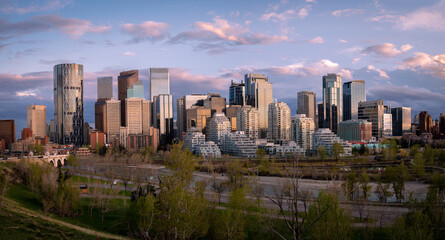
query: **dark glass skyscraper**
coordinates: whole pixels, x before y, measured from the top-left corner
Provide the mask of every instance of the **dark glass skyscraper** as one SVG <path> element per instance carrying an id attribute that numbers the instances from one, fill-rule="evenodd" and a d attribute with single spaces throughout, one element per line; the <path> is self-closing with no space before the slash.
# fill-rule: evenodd
<path id="1" fill-rule="evenodd" d="M 411 108 L 407 107 L 397 107 L 391 109 L 392 119 L 392 124 L 393 136 L 403 136 L 404 133 L 409 133 L 411 130 Z"/>
<path id="2" fill-rule="evenodd" d="M 366 101 L 365 82 L 364 80 L 357 80 L 353 81 L 347 82 L 343 84 L 343 121 L 349 120 L 352 119 L 357 120 L 358 118 L 358 103 L 364 101 Z"/>
<path id="3" fill-rule="evenodd" d="M 308 91 L 302 91 L 297 93 L 298 98 L 297 99 L 297 106 L 298 106 L 297 110 L 297 114 L 304 114 L 309 118 L 313 119 L 314 123 L 317 122 L 316 115 L 316 110 L 317 106 L 316 101 L 316 95 L 314 92 Z"/>
<path id="4" fill-rule="evenodd" d="M 245 84 L 242 82 L 238 84 L 239 83 L 236 83 L 232 80 L 229 90 L 229 104 L 232 105 L 237 105 L 244 106 L 245 104 L 246 97 L 245 90 Z"/>
<path id="5" fill-rule="evenodd" d="M 150 68 L 150 97 L 152 102 L 154 102 L 154 97 L 163 94 L 170 94 L 170 85 L 169 72 L 169 68 Z"/>
<path id="6" fill-rule="evenodd" d="M 56 131 L 56 141 L 60 144 L 73 144 L 80 147 L 84 141 L 84 122 L 83 91 L 83 65 L 77 64 L 59 64 L 54 66 L 54 115 Z"/>

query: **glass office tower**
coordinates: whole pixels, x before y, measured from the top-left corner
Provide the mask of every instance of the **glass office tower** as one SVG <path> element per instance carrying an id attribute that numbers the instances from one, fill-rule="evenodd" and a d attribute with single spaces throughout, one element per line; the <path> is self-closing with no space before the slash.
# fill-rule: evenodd
<path id="1" fill-rule="evenodd" d="M 342 110 L 343 106 L 342 101 L 342 79 L 340 75 L 332 74 L 328 74 L 325 76 L 323 76 L 323 105 L 321 113 L 319 110 L 319 121 L 320 128 L 328 128 L 332 130 L 337 135 L 338 124 L 342 121 Z"/>
<path id="2" fill-rule="evenodd" d="M 403 136 L 404 133 L 409 133 L 411 130 L 411 108 L 409 107 L 397 107 L 391 109 L 392 117 L 392 124 L 393 136 Z"/>
<path id="3" fill-rule="evenodd" d="M 154 97 L 163 94 L 170 94 L 170 85 L 169 72 L 169 68 L 150 68 L 150 97 L 152 102 L 154 101 Z"/>
<path id="4" fill-rule="evenodd" d="M 365 82 L 364 80 L 357 80 L 353 81 L 347 82 L 343 84 L 343 121 L 350 120 L 350 119 L 357 120 L 358 118 L 358 103 L 361 102 L 366 101 Z"/>
<path id="5" fill-rule="evenodd" d="M 80 147 L 83 143 L 84 137 L 83 130 L 84 132 L 84 119 L 83 112 L 84 114 L 83 99 L 83 65 L 77 64 L 59 64 L 54 66 L 54 116 L 56 128 L 56 141 L 60 144 L 72 144 Z"/>

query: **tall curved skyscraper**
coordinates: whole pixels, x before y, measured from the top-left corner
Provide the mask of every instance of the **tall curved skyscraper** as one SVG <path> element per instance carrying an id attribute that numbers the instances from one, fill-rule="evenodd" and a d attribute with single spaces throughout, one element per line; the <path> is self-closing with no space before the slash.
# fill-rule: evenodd
<path id="1" fill-rule="evenodd" d="M 56 130 L 56 141 L 60 144 L 73 144 L 80 147 L 83 143 L 84 137 L 83 130 L 84 132 L 84 124 L 83 89 L 83 65 L 77 64 L 59 64 L 54 66 L 53 75 L 54 73 L 54 115 Z"/>

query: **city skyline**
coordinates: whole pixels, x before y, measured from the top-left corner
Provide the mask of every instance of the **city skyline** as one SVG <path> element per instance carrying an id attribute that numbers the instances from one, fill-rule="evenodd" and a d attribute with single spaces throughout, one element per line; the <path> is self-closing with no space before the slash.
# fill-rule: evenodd
<path id="1" fill-rule="evenodd" d="M 296 110 L 296 92 L 306 90 L 316 92 L 319 103 L 321 95 L 321 77 L 329 73 L 341 74 L 343 82 L 359 79 L 366 80 L 367 99 L 372 101 L 381 98 L 395 107 L 404 106 L 412 107 L 413 116 L 426 109 L 436 119 L 441 111 L 441 102 L 445 100 L 443 83 L 445 68 L 444 49 L 439 40 L 445 30 L 441 24 L 445 16 L 445 1 L 400 1 L 388 2 L 370 1 L 359 3 L 345 1 L 340 2 L 308 1 L 274 3 L 262 1 L 253 6 L 248 3 L 224 4 L 209 3 L 191 4 L 189 13 L 179 16 L 185 3 L 168 4 L 135 2 L 128 6 L 119 6 L 122 15 L 136 9 L 132 16 L 120 17 L 95 13 L 118 7 L 118 2 L 111 2 L 108 6 L 71 1 L 37 1 L 30 3 L 3 2 L 0 6 L 2 14 L 0 52 L 0 89 L 2 105 L 0 111 L 0 119 L 15 119 L 18 131 L 26 126 L 26 106 L 41 104 L 47 106 L 47 122 L 54 114 L 52 94 L 52 66 L 62 63 L 75 63 L 84 65 L 84 110 L 85 122 L 94 124 L 94 105 L 97 90 L 96 77 L 113 76 L 114 96 L 117 96 L 117 76 L 123 71 L 138 69 L 145 88 L 145 98 L 149 100 L 149 68 L 170 67 L 171 91 L 174 103 L 178 97 L 193 93 L 220 92 L 222 96 L 227 98 L 231 79 L 240 82 L 245 74 L 250 72 L 264 74 L 273 85 L 274 97 L 289 104 L 293 115 Z M 332 24 L 328 29 L 324 24 L 328 21 Z M 438 18 L 430 18 L 434 13 Z"/>

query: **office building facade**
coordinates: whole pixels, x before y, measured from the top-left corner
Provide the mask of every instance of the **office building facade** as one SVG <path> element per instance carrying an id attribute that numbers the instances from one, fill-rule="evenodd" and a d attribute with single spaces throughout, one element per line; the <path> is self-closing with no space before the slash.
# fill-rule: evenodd
<path id="1" fill-rule="evenodd" d="M 433 124 L 433 120 L 431 116 L 431 115 L 428 114 L 428 111 L 423 111 L 419 113 L 419 132 L 420 134 L 425 133 L 430 133 L 432 132 Z"/>
<path id="2" fill-rule="evenodd" d="M 343 105 L 342 98 L 343 94 L 342 87 L 342 79 L 340 75 L 332 74 L 328 74 L 322 78 L 323 82 L 323 104 L 318 113 L 319 115 L 319 128 L 328 128 L 332 130 L 335 134 L 337 133 L 338 125 L 342 120 L 342 112 Z"/>
<path id="3" fill-rule="evenodd" d="M 260 134 L 262 138 L 267 137 L 268 125 L 268 120 L 269 104 L 273 103 L 273 91 L 272 84 L 268 82 L 268 78 L 261 74 L 255 74 L 251 73 L 245 75 L 245 79 L 247 98 L 246 100 L 248 105 L 255 107 L 259 110 L 260 128 Z"/>
<path id="4" fill-rule="evenodd" d="M 391 109 L 392 117 L 392 124 L 393 136 L 403 136 L 403 134 L 412 132 L 411 131 L 411 108 L 409 107 L 397 107 Z"/>
<path id="5" fill-rule="evenodd" d="M 247 137 L 252 140 L 255 140 L 260 138 L 260 130 L 259 117 L 259 113 L 258 109 L 248 105 L 244 105 L 246 106 L 241 107 L 237 113 L 237 130 L 240 131 L 244 132 Z"/>
<path id="6" fill-rule="evenodd" d="M 84 117 L 83 94 L 83 66 L 79 64 L 59 64 L 54 66 L 54 116 L 56 128 L 56 141 L 60 144 L 72 144 L 78 146 L 83 145 L 84 139 Z"/>
<path id="7" fill-rule="evenodd" d="M 372 123 L 372 136 L 376 138 L 376 139 L 380 139 L 383 138 L 384 124 L 384 109 L 383 100 L 379 99 L 380 100 L 372 101 L 361 102 L 359 103 L 358 112 L 358 119 L 367 120 L 367 121 Z"/>
<path id="8" fill-rule="evenodd" d="M 165 94 L 169 95 L 170 93 L 170 85 L 169 72 L 169 68 L 150 68 L 150 97 L 152 102 L 154 102 L 154 97 L 159 96 L 157 95 Z"/>
<path id="9" fill-rule="evenodd" d="M 229 104 L 232 105 L 237 105 L 244 106 L 246 102 L 246 92 L 245 85 L 243 82 L 239 83 L 235 83 L 232 79 L 229 89 Z"/>
<path id="10" fill-rule="evenodd" d="M 372 140 L 372 123 L 369 122 L 365 120 L 354 120 L 350 120 L 342 121 L 339 125 L 339 131 L 337 135 L 342 139 L 348 141 L 364 142 L 368 142 Z"/>
<path id="11" fill-rule="evenodd" d="M 350 119 L 357 120 L 358 118 L 358 103 L 366 101 L 365 80 L 354 80 L 356 81 L 345 82 L 343 85 L 343 121 L 350 120 Z"/>
<path id="12" fill-rule="evenodd" d="M 106 100 L 106 127 L 105 131 L 107 138 L 107 143 L 111 143 L 116 140 L 119 139 L 119 135 L 121 123 L 120 116 L 120 107 L 121 105 L 119 100 L 110 99 L 112 100 Z"/>
<path id="13" fill-rule="evenodd" d="M 188 122 L 187 110 L 195 106 L 199 106 L 203 107 L 204 105 L 204 99 L 208 98 L 207 97 L 207 94 L 193 94 L 189 95 L 186 95 L 182 97 L 177 99 L 177 126 L 178 136 L 180 140 L 183 140 L 183 135 L 187 132 L 188 128 L 187 126 Z"/>
<path id="14" fill-rule="evenodd" d="M 302 91 L 297 93 L 297 104 L 298 108 L 297 109 L 297 114 L 305 114 L 305 116 L 312 119 L 315 124 L 317 120 L 316 117 L 317 106 L 316 101 L 316 95 L 314 92 L 308 91 Z"/>
<path id="15" fill-rule="evenodd" d="M 31 129 L 33 134 L 33 137 L 38 138 L 43 138 L 47 136 L 47 132 L 46 130 L 47 126 L 46 111 L 46 106 L 42 105 L 30 105 L 32 106 L 27 106 L 27 127 Z"/>
<path id="16" fill-rule="evenodd" d="M 154 97 L 153 108 L 152 113 L 153 111 L 153 120 L 154 118 L 153 126 L 159 129 L 160 139 L 161 145 L 169 144 L 172 142 L 174 135 L 173 137 L 174 132 L 173 127 L 173 102 L 172 95 L 166 94 L 161 94 Z"/>
<path id="17" fill-rule="evenodd" d="M 138 82 L 139 80 L 138 74 L 139 74 L 138 70 L 131 70 L 129 71 L 125 71 L 120 73 L 120 76 L 118 76 L 118 100 L 121 101 L 121 126 L 126 126 L 126 106 L 125 100 L 127 97 L 127 89 L 131 87 L 131 85 L 132 85 Z"/>
<path id="18" fill-rule="evenodd" d="M 97 80 L 97 99 L 109 99 L 113 98 L 113 80 L 112 76 L 108 76 L 104 77 L 98 77 Z"/>

